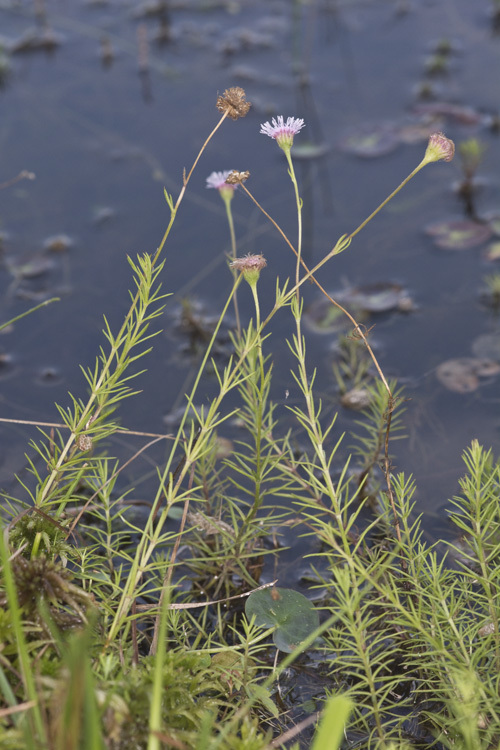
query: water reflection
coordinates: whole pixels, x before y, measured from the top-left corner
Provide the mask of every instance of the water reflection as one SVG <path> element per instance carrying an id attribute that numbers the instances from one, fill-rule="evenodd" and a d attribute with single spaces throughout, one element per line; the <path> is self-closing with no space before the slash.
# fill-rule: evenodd
<path id="1" fill-rule="evenodd" d="M 478 137 L 488 150 L 482 169 L 492 186 L 477 196 L 475 217 L 484 228 L 484 216 L 498 207 L 499 138 L 494 129 L 498 93 L 484 70 L 499 70 L 499 49 L 489 27 L 486 0 L 471 8 L 468 2 L 411 8 L 401 16 L 393 3 L 365 4 L 252 2 L 202 4 L 177 2 L 127 7 L 111 2 L 72 4 L 49 0 L 32 6 L 4 5 L 0 11 L 3 57 L 9 64 L 3 92 L 1 195 L 3 320 L 26 310 L 26 297 L 39 301 L 58 294 L 61 301 L 16 324 L 2 339 L 2 351 L 15 362 L 16 377 L 2 379 L 2 416 L 46 420 L 54 414 L 53 401 L 67 403 L 67 390 L 83 396 L 85 389 L 77 365 L 93 363 L 101 341 L 101 314 L 117 325 L 125 312 L 130 278 L 126 255 L 155 250 L 169 218 L 162 191 L 179 192 L 183 171 L 215 122 L 215 97 L 228 86 L 242 83 L 254 105 L 246 121 L 227 124 L 206 153 L 182 207 L 168 251 L 164 290 L 176 293 L 171 310 L 189 293 L 193 309 L 217 310 L 232 281 L 224 266 L 229 244 L 223 208 L 205 194 L 205 177 L 212 171 L 231 167 L 252 172 L 252 190 L 293 241 L 296 223 L 292 194 L 281 155 L 266 149 L 258 130 L 261 121 L 276 113 L 304 117 L 309 151 L 296 153 L 304 206 L 305 262 L 317 262 L 344 232 L 352 231 L 421 159 L 426 133 L 437 124 L 458 142 Z M 443 362 L 468 357 L 478 336 L 498 334 L 498 318 L 480 303 L 483 276 L 494 271 L 496 261 L 487 255 L 488 240 L 461 253 L 444 253 L 422 232 L 425 225 L 462 218 L 462 207 L 451 187 L 460 167 L 454 164 L 424 171 L 343 253 L 326 267 L 321 281 L 328 290 L 382 283 L 407 289 L 418 310 L 410 316 L 391 314 L 377 320 L 372 336 L 384 370 L 407 386 L 409 441 L 395 445 L 395 467 L 415 473 L 421 507 L 433 509 L 455 491 L 461 452 L 473 436 L 499 452 L 498 377 L 479 379 L 481 386 L 468 393 L 449 392 L 437 376 Z M 166 335 L 151 357 L 141 384 L 145 394 L 124 407 L 122 419 L 131 428 L 162 432 L 164 418 L 181 402 L 191 365 L 172 350 L 172 338 Z M 237 237 L 242 252 L 264 252 L 272 272 L 262 279 L 263 299 L 274 299 L 275 276 L 293 275 L 294 259 L 278 235 L 243 195 L 234 200 Z M 319 369 L 317 386 L 334 411 L 340 398 L 332 372 L 335 355 L 321 335 L 311 334 L 308 352 Z M 24 464 L 26 431 L 3 429 L 3 483 Z M 298 398 L 285 352 L 278 362 L 274 398 Z M 446 29 L 450 45 L 435 46 L 430 54 L 445 56 L 447 65 L 429 68 L 428 38 L 435 28 Z M 273 348 L 290 335 L 290 322 L 281 317 L 273 327 Z M 74 245 L 59 256 L 43 243 L 66 236 Z M 352 416 L 341 410 L 338 430 L 351 426 Z M 242 319 L 251 315 L 250 298 L 242 294 Z M 319 300 L 312 288 L 306 290 L 306 302 L 313 307 Z M 24 171 L 36 174 L 36 180 L 12 182 Z M 425 88 L 430 101 L 416 100 Z M 168 312 L 163 325 L 174 326 Z"/>

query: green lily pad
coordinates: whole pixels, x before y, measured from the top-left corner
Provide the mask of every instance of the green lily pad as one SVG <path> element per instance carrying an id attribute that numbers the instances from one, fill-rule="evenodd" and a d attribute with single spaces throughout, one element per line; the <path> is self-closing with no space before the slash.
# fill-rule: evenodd
<path id="1" fill-rule="evenodd" d="M 432 237 L 435 244 L 440 248 L 452 250 L 463 250 L 478 246 L 488 240 L 492 234 L 492 230 L 489 225 L 467 220 L 454 220 L 448 221 L 437 222 L 425 228 L 426 233 Z"/>
<path id="2" fill-rule="evenodd" d="M 399 134 L 394 126 L 387 124 L 381 124 L 379 125 L 366 125 L 359 128 L 354 128 L 340 141 L 339 146 L 340 150 L 364 158 L 373 158 L 385 155 L 395 150 L 400 143 Z"/>
<path id="3" fill-rule="evenodd" d="M 257 625 L 265 628 L 274 627 L 273 641 L 278 649 L 284 652 L 290 653 L 301 644 L 303 640 L 313 633 L 319 627 L 319 615 L 313 604 L 302 594 L 291 589 L 273 588 L 253 592 L 246 601 L 245 610 L 246 615 L 249 619 L 255 616 L 255 621 Z"/>

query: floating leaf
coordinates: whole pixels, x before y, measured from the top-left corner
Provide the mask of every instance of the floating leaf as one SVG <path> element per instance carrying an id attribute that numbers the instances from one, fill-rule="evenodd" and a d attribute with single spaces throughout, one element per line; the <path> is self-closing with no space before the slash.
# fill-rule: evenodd
<path id="1" fill-rule="evenodd" d="M 465 250 L 479 245 L 486 241 L 491 237 L 492 231 L 491 227 L 487 224 L 466 220 L 453 220 L 451 221 L 437 222 L 427 227 L 425 231 L 428 235 L 432 236 L 435 244 L 441 248 L 453 250 Z"/>
<path id="2" fill-rule="evenodd" d="M 302 641 L 314 632 L 319 627 L 319 615 L 313 604 L 302 594 L 291 589 L 273 588 L 253 592 L 248 598 L 245 607 L 246 616 L 250 619 L 255 616 L 256 625 L 267 628 L 275 626 L 276 630 L 273 635 L 273 640 L 277 648 L 285 652 L 291 652 L 300 645 Z"/>
<path id="3" fill-rule="evenodd" d="M 476 390 L 480 384 L 479 377 L 488 377 L 500 373 L 500 364 L 491 360 L 485 359 L 465 358 L 449 359 L 442 363 L 437 369 L 436 374 L 438 379 L 447 389 L 457 393 L 467 393 Z"/>
<path id="4" fill-rule="evenodd" d="M 458 105 L 447 102 L 433 102 L 428 104 L 423 104 L 416 107 L 415 111 L 420 114 L 428 114 L 444 116 L 451 118 L 462 124 L 469 125 L 478 125 L 483 119 L 480 113 L 470 107 Z"/>
<path id="5" fill-rule="evenodd" d="M 489 261 L 496 261 L 500 260 L 500 242 L 492 242 L 487 248 L 484 255 L 485 259 Z"/>
<path id="6" fill-rule="evenodd" d="M 472 350 L 475 356 L 487 360 L 493 360 L 493 363 L 500 363 L 500 333 L 489 333 L 480 335 L 474 342 L 472 346 Z"/>
<path id="7" fill-rule="evenodd" d="M 11 54 L 27 53 L 41 51 L 49 52 L 60 46 L 63 41 L 63 37 L 49 28 L 41 29 L 37 28 L 33 28 L 27 30 L 19 37 L 9 44 Z"/>
<path id="8" fill-rule="evenodd" d="M 499 216 L 495 216 L 489 220 L 489 225 L 491 228 L 495 236 L 500 236 L 500 218 Z"/>
<path id="9" fill-rule="evenodd" d="M 317 333 L 332 333 L 341 331 L 352 325 L 343 312 L 324 297 L 323 297 L 309 305 L 305 312 L 305 320 L 310 329 Z"/>
<path id="10" fill-rule="evenodd" d="M 324 143 L 318 144 L 305 142 L 307 143 L 301 143 L 293 146 L 291 150 L 291 154 L 293 158 L 301 160 L 310 160 L 320 158 L 326 155 L 330 151 L 330 146 Z"/>
<path id="11" fill-rule="evenodd" d="M 400 309 L 409 310 L 408 302 L 411 302 L 405 289 L 399 284 L 388 282 L 380 282 L 344 290 L 333 297 L 344 305 L 371 313 L 378 313 L 385 312 L 395 309 Z"/>
<path id="12" fill-rule="evenodd" d="M 419 143 L 427 140 L 432 133 L 438 132 L 444 130 L 444 122 L 439 116 L 425 115 L 424 116 L 413 120 L 402 125 L 399 130 L 399 138 L 402 143 L 409 144 Z"/>
<path id="13" fill-rule="evenodd" d="M 339 148 L 343 151 L 364 158 L 372 158 L 388 154 L 395 150 L 399 143 L 399 136 L 394 126 L 387 124 L 379 125 L 366 125 L 352 131 L 340 141 Z"/>
<path id="14" fill-rule="evenodd" d="M 32 279 L 40 277 L 49 271 L 52 267 L 52 261 L 43 256 L 35 256 L 28 260 L 14 261 L 10 259 L 6 259 L 6 265 L 10 273 L 17 279 Z"/>

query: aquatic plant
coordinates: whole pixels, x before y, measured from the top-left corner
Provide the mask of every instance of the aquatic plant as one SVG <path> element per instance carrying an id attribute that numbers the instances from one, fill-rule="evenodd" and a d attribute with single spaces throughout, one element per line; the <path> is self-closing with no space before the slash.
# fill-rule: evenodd
<path id="1" fill-rule="evenodd" d="M 30 444 L 39 460 L 29 459 L 30 476 L 13 496 L 6 497 L 1 553 L 0 689 L 5 705 L 0 714 L 3 745 L 31 748 L 183 748 L 263 750 L 293 742 L 301 730 L 317 721 L 329 693 L 313 750 L 336 750 L 345 730 L 358 748 L 407 748 L 433 742 L 436 747 L 484 750 L 500 742 L 498 592 L 500 467 L 475 441 L 464 455 L 467 471 L 450 515 L 461 536 L 445 548 L 455 567 L 448 567 L 436 548 L 424 543 L 420 519 L 414 517 L 412 480 L 392 473 L 391 452 L 401 426 L 402 394 L 385 376 L 370 343 L 370 332 L 321 287 L 319 273 L 426 164 L 453 158 L 453 143 L 440 133 L 432 135 L 420 165 L 353 232 L 340 238 L 311 269 L 302 254 L 302 200 L 290 148 L 305 123 L 299 118 L 279 116 L 260 128 L 284 151 L 298 216 L 294 243 L 248 190 L 249 171 L 211 174 L 209 181 L 229 206 L 236 184 L 261 209 L 296 257 L 292 278 L 277 282 L 274 300 L 260 298 L 258 280 L 267 263 L 261 254 L 233 253 L 229 291 L 209 337 L 175 434 L 150 436 L 142 450 L 163 439 L 167 445 L 164 463 L 157 466 L 157 489 L 141 522 L 133 516 L 133 503 L 117 487 L 122 468 L 107 452 L 106 438 L 122 429 L 115 413 L 123 400 L 133 396 L 168 296 L 162 292 L 163 252 L 196 165 L 225 119 L 243 118 L 251 107 L 242 88 L 234 87 L 216 99 L 220 118 L 184 178 L 177 198 L 164 191 L 171 218 L 157 250 L 129 261 L 134 279 L 129 308 L 116 334 L 105 319 L 105 344 L 92 367 L 82 370 L 90 394 L 84 399 L 72 395 L 70 406 L 57 406 L 61 420 Z M 368 404 L 351 435 L 356 444 L 345 456 L 342 439 L 315 390 L 315 370 L 308 362 L 303 324 L 302 287 L 309 281 L 349 320 L 367 357 L 347 351 L 338 385 L 350 379 L 369 393 Z M 292 523 L 312 540 L 308 596 L 261 581 L 263 570 L 279 569 L 280 533 Z M 290 311 L 292 324 L 288 347 L 294 361 L 293 378 L 300 394 L 281 417 L 271 397 L 273 355 L 269 323 L 280 312 Z M 324 681 L 316 696 L 318 709 L 291 730 L 281 713 L 278 691 L 302 661 Z M 243 279 L 251 286 L 254 318 L 234 328 L 231 357 L 222 366 L 213 360 L 215 341 Z M 240 435 L 220 459 L 220 431 L 237 418 Z M 209 363 L 215 377 L 210 399 L 203 388 Z"/>

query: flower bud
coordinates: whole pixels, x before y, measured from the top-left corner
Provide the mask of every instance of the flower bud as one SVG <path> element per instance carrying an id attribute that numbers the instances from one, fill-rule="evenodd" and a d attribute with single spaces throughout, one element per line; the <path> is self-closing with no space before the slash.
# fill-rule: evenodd
<path id="1" fill-rule="evenodd" d="M 453 141 L 449 139 L 441 132 L 437 132 L 432 134 L 429 138 L 428 146 L 425 153 L 424 160 L 428 163 L 435 162 L 441 160 L 448 162 L 453 159 L 455 151 L 455 146 Z"/>

